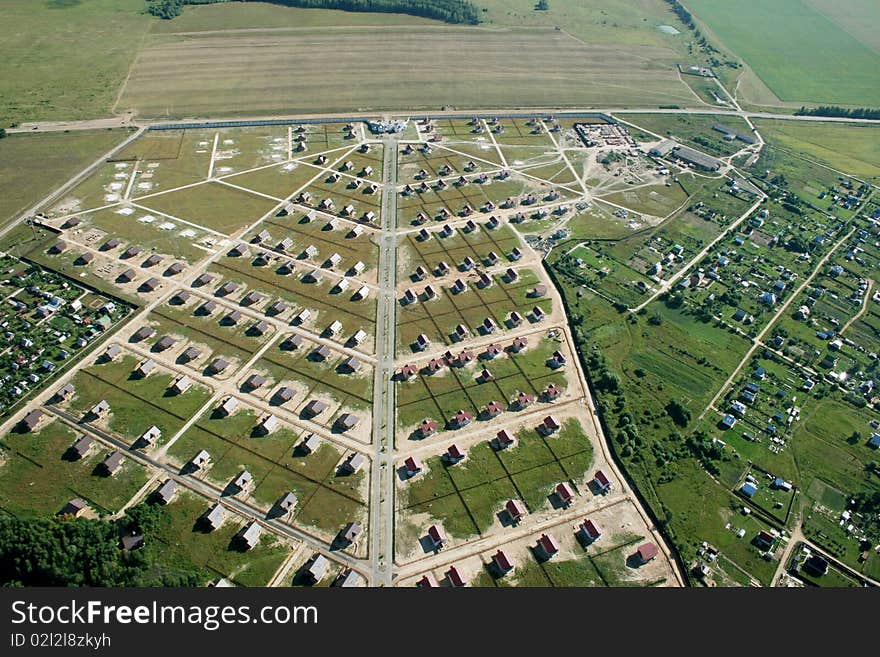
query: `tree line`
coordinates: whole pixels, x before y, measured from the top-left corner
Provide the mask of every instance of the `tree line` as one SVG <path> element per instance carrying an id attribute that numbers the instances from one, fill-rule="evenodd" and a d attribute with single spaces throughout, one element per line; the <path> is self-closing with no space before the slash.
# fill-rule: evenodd
<path id="1" fill-rule="evenodd" d="M 441 20 L 451 23 L 474 24 L 479 23 L 479 11 L 475 4 L 467 0 L 259 0 L 289 7 L 331 9 L 359 12 L 400 13 Z M 181 14 L 185 5 L 212 4 L 231 0 L 148 0 L 148 13 L 164 19 L 171 19 Z M 239 0 L 247 2 L 252 0 Z"/>
<path id="2" fill-rule="evenodd" d="M 810 116 L 833 117 L 875 120 L 880 120 L 880 109 L 865 108 L 849 109 L 838 106 L 821 106 L 809 109 L 803 106 L 794 113 L 798 116 Z"/>

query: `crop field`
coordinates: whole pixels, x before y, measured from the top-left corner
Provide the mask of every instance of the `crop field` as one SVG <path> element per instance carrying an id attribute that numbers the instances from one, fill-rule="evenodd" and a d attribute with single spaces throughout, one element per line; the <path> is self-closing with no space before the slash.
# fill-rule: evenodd
<path id="1" fill-rule="evenodd" d="M 541 106 L 551 97 L 556 105 L 601 105 L 610 101 L 640 105 L 686 102 L 694 96 L 661 61 L 669 61 L 669 49 L 645 46 L 636 53 L 611 45 L 587 45 L 553 28 L 505 29 L 386 27 L 369 30 L 312 28 L 292 31 L 204 33 L 183 36 L 157 35 L 149 37 L 123 90 L 117 109 L 135 109 L 144 117 L 206 115 L 231 112 L 236 113 L 437 107 L 447 104 L 476 107 Z M 556 70 L 558 61 L 577 61 L 581 64 L 546 77 L 546 70 Z M 369 71 L 363 67 L 364 60 L 372 62 Z"/>
<path id="2" fill-rule="evenodd" d="M 564 349 L 558 340 L 546 337 L 538 341 L 538 336 L 530 337 L 538 343 L 517 354 L 507 352 L 491 360 L 486 360 L 462 367 L 449 367 L 435 374 L 424 373 L 415 378 L 398 384 L 398 422 L 403 427 L 410 427 L 428 417 L 437 420 L 440 426 L 460 410 L 470 410 L 476 418 L 489 401 L 499 401 L 507 409 L 520 391 L 532 394 L 537 399 L 545 388 L 552 383 L 564 389 L 567 385 L 566 377 L 560 372 L 554 372 L 547 364 L 555 350 Z M 478 376 L 484 367 L 492 373 L 493 380 L 483 382 Z"/>
<path id="3" fill-rule="evenodd" d="M 487 441 L 472 445 L 464 462 L 449 466 L 437 456 L 426 461 L 428 472 L 407 484 L 401 495 L 402 509 L 413 514 L 426 513 L 440 521 L 451 536 L 466 538 L 475 534 L 483 534 L 496 522 L 503 503 L 510 499 L 522 499 L 531 514 L 551 505 L 549 497 L 555 485 L 563 481 L 571 481 L 584 492 L 588 489 L 581 481 L 593 461 L 592 447 L 577 420 L 568 420 L 558 434 L 546 438 L 530 427 L 516 433 L 517 446 L 501 452 L 495 452 Z"/>
<path id="4" fill-rule="evenodd" d="M 94 448 L 84 459 L 73 461 L 65 459 L 67 451 L 81 436 L 59 420 L 47 421 L 37 433 L 24 435 L 8 434 L 0 443 L 4 459 L 0 467 L 0 509 L 3 513 L 23 517 L 52 515 L 58 512 L 69 499 L 77 497 L 84 499 L 99 514 L 111 514 L 121 509 L 148 479 L 147 470 L 129 459 L 124 460 L 121 471 L 110 478 L 96 472 L 96 468 L 111 452 L 105 447 Z"/>
<path id="5" fill-rule="evenodd" d="M 719 37 L 725 46 L 744 59 L 762 81 L 783 101 L 870 106 L 880 105 L 880 89 L 876 72 L 880 63 L 880 57 L 875 44 L 862 34 L 868 45 L 836 22 L 835 16 L 841 3 L 835 3 L 835 10 L 826 14 L 815 8 L 806 0 L 778 0 L 772 3 L 752 1 L 733 4 L 719 0 L 691 0 L 688 8 Z M 862 8 L 861 21 L 863 25 L 880 26 L 880 10 L 875 6 Z M 792 66 L 791 61 L 798 61 L 798 66 Z"/>

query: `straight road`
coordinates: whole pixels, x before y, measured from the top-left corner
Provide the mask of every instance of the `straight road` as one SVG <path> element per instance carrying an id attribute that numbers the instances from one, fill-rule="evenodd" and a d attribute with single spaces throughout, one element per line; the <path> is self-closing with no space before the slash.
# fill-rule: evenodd
<path id="1" fill-rule="evenodd" d="M 373 440 L 374 448 L 371 479 L 370 530 L 370 554 L 372 586 L 392 586 L 392 575 L 394 519 L 394 497 L 393 460 L 395 417 L 395 388 L 393 382 L 396 335 L 396 297 L 397 213 L 397 159 L 398 139 L 392 134 L 384 141 L 383 190 L 379 261 L 378 267 L 379 287 L 376 328 L 376 356 L 373 417 Z"/>

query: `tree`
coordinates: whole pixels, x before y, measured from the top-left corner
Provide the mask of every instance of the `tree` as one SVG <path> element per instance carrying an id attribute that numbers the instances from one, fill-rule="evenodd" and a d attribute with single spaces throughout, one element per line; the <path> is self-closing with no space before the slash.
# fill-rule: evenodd
<path id="1" fill-rule="evenodd" d="M 549 10 L 549 1 L 547 0 L 539 0 L 535 7 L 537 11 L 538 10 L 544 11 Z"/>
<path id="2" fill-rule="evenodd" d="M 0 128 L 0 139 L 6 138 L 7 134 L 6 129 L 4 128 Z"/>
<path id="3" fill-rule="evenodd" d="M 665 409 L 667 413 L 676 425 L 682 427 L 686 427 L 692 417 L 691 411 L 683 405 L 677 400 L 672 400 L 666 405 Z"/>

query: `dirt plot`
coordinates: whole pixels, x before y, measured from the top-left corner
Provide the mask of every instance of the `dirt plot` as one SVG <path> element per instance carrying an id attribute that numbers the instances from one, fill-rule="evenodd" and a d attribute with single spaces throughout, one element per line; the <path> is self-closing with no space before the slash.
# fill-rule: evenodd
<path id="1" fill-rule="evenodd" d="M 388 28 L 369 30 L 310 30 L 152 37 L 139 56 L 118 105 L 119 110 L 134 108 L 143 116 L 217 114 L 234 106 L 239 113 L 276 111 L 330 111 L 350 109 L 457 106 L 544 106 L 550 98 L 555 105 L 600 105 L 610 101 L 641 105 L 692 101 L 693 95 L 665 62 L 674 54 L 661 48 L 628 48 L 624 51 L 616 46 L 586 45 L 555 29 Z"/>

